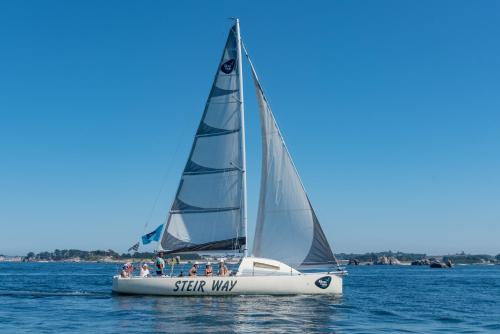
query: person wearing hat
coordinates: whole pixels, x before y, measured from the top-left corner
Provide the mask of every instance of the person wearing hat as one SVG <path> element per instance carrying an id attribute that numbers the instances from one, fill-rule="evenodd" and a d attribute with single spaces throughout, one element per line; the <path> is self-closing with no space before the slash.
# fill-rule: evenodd
<path id="1" fill-rule="evenodd" d="M 219 270 L 218 275 L 221 276 L 228 276 L 228 270 L 224 263 L 224 261 L 222 258 L 219 262 Z"/>
<path id="2" fill-rule="evenodd" d="M 133 274 L 133 270 L 134 270 L 133 266 L 131 262 L 127 262 L 122 266 L 122 270 L 121 271 L 120 276 L 124 278 L 128 278 L 132 276 Z"/>
<path id="3" fill-rule="evenodd" d="M 151 276 L 147 263 L 144 263 L 141 268 L 140 272 L 140 276 L 144 278 L 145 277 L 149 277 Z"/>
<path id="4" fill-rule="evenodd" d="M 128 278 L 129 276 L 129 272 L 127 264 L 124 264 L 122 267 L 122 269 L 120 273 L 120 276 L 123 278 Z"/>
<path id="5" fill-rule="evenodd" d="M 192 276 L 197 276 L 198 264 L 198 262 L 194 262 L 194 263 L 190 270 L 189 271 L 189 276 L 194 277 Z"/>
<path id="6" fill-rule="evenodd" d="M 206 265 L 205 270 L 205 276 L 213 276 L 213 270 L 210 262 L 209 261 Z"/>

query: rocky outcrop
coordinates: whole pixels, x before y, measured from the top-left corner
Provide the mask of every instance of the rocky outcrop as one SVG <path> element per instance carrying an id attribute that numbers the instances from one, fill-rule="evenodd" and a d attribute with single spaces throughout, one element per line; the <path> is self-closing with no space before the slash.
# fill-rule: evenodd
<path id="1" fill-rule="evenodd" d="M 448 260 L 444 262 L 438 261 L 437 260 L 432 262 L 431 261 L 430 267 L 433 268 L 452 268 L 453 266 L 452 262 L 449 260 Z"/>
<path id="2" fill-rule="evenodd" d="M 348 265 L 359 265 L 360 261 L 356 259 L 349 259 Z"/>
<path id="3" fill-rule="evenodd" d="M 422 259 L 418 260 L 411 262 L 411 265 L 417 266 L 426 265 L 426 266 L 430 265 L 430 263 L 429 259 Z"/>
<path id="4" fill-rule="evenodd" d="M 397 258 L 390 256 L 380 256 L 382 257 L 378 257 L 376 261 L 374 261 L 374 264 L 377 265 L 399 265 L 401 264 L 399 260 Z"/>

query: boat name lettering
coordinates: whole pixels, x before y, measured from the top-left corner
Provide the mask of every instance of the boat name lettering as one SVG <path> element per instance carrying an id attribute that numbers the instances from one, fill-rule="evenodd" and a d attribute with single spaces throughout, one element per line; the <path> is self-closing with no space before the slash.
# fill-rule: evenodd
<path id="1" fill-rule="evenodd" d="M 175 282 L 173 291 L 175 292 L 179 291 L 184 292 L 198 291 L 205 292 L 204 286 L 208 283 L 203 280 L 180 280 Z M 237 285 L 237 280 L 228 280 L 226 281 L 222 280 L 212 280 L 212 291 L 231 291 Z"/>
<path id="2" fill-rule="evenodd" d="M 230 280 L 232 281 L 227 280 L 224 284 L 224 281 L 222 280 L 214 280 L 212 283 L 212 291 L 232 291 L 237 282 L 237 280 Z"/>
<path id="3" fill-rule="evenodd" d="M 175 292 L 176 291 L 198 291 L 205 292 L 204 287 L 206 285 L 206 281 L 182 280 L 184 281 L 176 281 L 174 285 L 176 287 L 172 290 Z"/>

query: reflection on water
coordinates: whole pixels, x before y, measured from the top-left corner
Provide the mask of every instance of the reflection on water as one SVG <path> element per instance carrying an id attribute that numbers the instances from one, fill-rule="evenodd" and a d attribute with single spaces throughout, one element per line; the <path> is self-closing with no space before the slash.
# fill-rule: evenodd
<path id="1" fill-rule="evenodd" d="M 252 297 L 238 297 L 239 300 L 236 314 L 237 324 L 234 329 L 237 332 L 257 332 L 264 328 L 271 332 L 285 332 L 296 331 L 298 327 L 305 332 L 315 332 L 321 330 L 327 330 L 331 333 L 335 328 L 335 322 L 339 319 L 336 310 L 331 306 L 342 303 L 342 298 L 330 296 L 294 296 L 272 297 L 266 296 Z M 279 322 L 280 326 L 273 326 Z"/>
<path id="2" fill-rule="evenodd" d="M 271 297 L 267 296 L 189 297 L 178 298 L 174 297 L 161 297 L 113 296 L 113 311 L 118 314 L 125 313 L 129 314 L 130 319 L 117 325 L 123 329 L 139 325 L 151 329 L 155 332 L 183 332 L 187 333 L 198 332 L 214 333 L 224 331 L 239 333 L 249 333 L 260 332 L 264 329 L 268 332 L 295 332 L 299 327 L 302 331 L 309 332 L 326 331 L 335 333 L 335 324 L 339 317 L 333 305 L 341 305 L 342 299 L 337 297 L 329 296 L 289 296 Z M 134 315 L 135 311 L 148 316 L 137 320 Z"/>

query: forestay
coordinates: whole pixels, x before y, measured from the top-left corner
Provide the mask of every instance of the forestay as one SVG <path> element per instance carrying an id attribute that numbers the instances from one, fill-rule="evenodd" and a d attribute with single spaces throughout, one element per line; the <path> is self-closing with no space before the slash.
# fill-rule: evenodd
<path id="1" fill-rule="evenodd" d="M 335 264 L 336 262 L 333 254 L 308 198 L 276 122 L 252 64 L 249 58 L 259 106 L 262 135 L 262 168 L 260 197 L 253 252 L 253 256 L 275 259 L 294 266 Z"/>
<path id="2" fill-rule="evenodd" d="M 242 126 L 242 115 L 241 68 L 238 23 L 236 23 L 230 31 L 200 123 L 174 200 L 170 210 L 165 231 L 162 237 L 161 246 L 164 250 L 175 252 L 186 252 L 230 250 L 242 250 L 246 242 L 244 214 L 245 171 Z"/>

